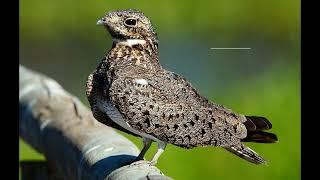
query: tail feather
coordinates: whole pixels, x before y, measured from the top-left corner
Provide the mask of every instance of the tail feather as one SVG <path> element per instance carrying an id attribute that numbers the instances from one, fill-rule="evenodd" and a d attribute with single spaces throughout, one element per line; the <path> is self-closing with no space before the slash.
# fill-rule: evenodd
<path id="1" fill-rule="evenodd" d="M 243 124 L 246 126 L 247 132 L 247 137 L 241 140 L 241 141 L 246 142 L 268 143 L 274 143 L 278 141 L 276 134 L 265 132 L 264 131 L 264 130 L 268 130 L 272 128 L 272 125 L 266 118 L 257 116 L 246 116 L 247 122 L 246 120 Z"/>
<path id="2" fill-rule="evenodd" d="M 268 130 L 272 128 L 272 125 L 266 118 L 257 116 L 245 116 L 247 120 L 247 121 L 243 123 L 247 126 L 248 126 L 249 130 L 253 131 L 257 131 Z"/>
<path id="3" fill-rule="evenodd" d="M 261 131 L 252 132 L 248 131 L 250 132 L 247 132 L 247 137 L 243 139 L 240 140 L 243 142 L 249 142 L 266 143 L 274 143 L 278 141 L 277 136 L 275 134 Z"/>
<path id="4" fill-rule="evenodd" d="M 237 145 L 226 147 L 224 147 L 225 149 L 234 154 L 252 163 L 257 164 L 266 164 L 267 162 L 266 160 L 251 149 L 242 144 L 238 145 Z"/>
<path id="5" fill-rule="evenodd" d="M 246 126 L 247 132 L 247 136 L 243 139 L 240 140 L 243 142 L 247 142 L 268 143 L 273 143 L 277 142 L 278 138 L 277 138 L 276 134 L 265 132 L 264 131 L 272 128 L 272 125 L 266 118 L 257 116 L 245 116 L 247 120 L 242 123 Z M 248 147 L 247 147 L 243 144 L 236 144 L 238 145 L 233 145 L 225 147 L 224 148 L 230 152 L 252 163 L 257 164 L 266 164 L 267 162 L 265 159 Z"/>

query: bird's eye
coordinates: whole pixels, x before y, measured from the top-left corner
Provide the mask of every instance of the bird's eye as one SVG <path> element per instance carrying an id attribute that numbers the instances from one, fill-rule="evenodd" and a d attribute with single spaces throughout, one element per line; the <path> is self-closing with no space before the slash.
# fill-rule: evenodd
<path id="1" fill-rule="evenodd" d="M 135 19 L 130 18 L 126 20 L 125 21 L 125 25 L 131 27 L 132 27 L 136 26 L 137 20 Z"/>

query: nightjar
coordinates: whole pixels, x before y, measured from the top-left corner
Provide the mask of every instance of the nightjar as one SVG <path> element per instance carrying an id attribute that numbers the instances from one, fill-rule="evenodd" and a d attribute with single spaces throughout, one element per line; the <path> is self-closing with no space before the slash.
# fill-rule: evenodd
<path id="1" fill-rule="evenodd" d="M 264 131 L 271 129 L 272 125 L 266 118 L 258 116 L 246 116 L 235 112 L 223 106 L 210 101 L 205 97 L 201 96 L 195 88 L 183 77 L 162 67 L 159 62 L 159 43 L 156 32 L 149 19 L 141 12 L 131 9 L 126 10 L 117 10 L 108 13 L 96 23 L 105 27 L 112 37 L 113 41 L 111 50 L 106 55 L 96 69 L 89 75 L 87 83 L 87 95 L 94 117 L 104 124 L 133 135 L 142 137 L 144 146 L 137 159 L 142 159 L 153 141 L 158 144 L 158 149 L 150 163 L 155 164 L 168 143 L 185 148 L 190 148 L 202 146 L 219 146 L 250 162 L 257 164 L 262 164 L 266 162 L 261 156 L 242 143 L 244 142 L 272 143 L 277 142 L 277 135 Z"/>

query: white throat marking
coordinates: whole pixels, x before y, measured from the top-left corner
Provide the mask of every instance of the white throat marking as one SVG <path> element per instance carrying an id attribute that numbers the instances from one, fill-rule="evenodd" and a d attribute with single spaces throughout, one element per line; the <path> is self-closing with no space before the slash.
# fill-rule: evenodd
<path id="1" fill-rule="evenodd" d="M 147 42 L 146 41 L 141 39 L 131 39 L 123 40 L 117 39 L 113 39 L 113 42 L 128 46 L 132 47 L 134 45 L 139 45 L 137 44 L 143 45 Z"/>

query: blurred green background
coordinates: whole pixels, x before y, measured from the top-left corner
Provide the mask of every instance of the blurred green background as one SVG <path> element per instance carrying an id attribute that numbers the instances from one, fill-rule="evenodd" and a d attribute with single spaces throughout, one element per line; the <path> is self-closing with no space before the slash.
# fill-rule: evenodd
<path id="1" fill-rule="evenodd" d="M 252 179 L 267 180 L 288 179 L 293 180 L 300 179 L 300 70 L 300 0 L 271 0 L 267 1 L 245 0 L 211 0 L 185 1 L 156 0 L 152 1 L 144 0 L 112 0 L 22 0 L 20 4 L 20 63 L 27 67 L 44 73 L 57 80 L 65 89 L 79 97 L 83 103 L 88 104 L 85 94 L 85 84 L 87 76 L 97 65 L 111 46 L 111 39 L 104 29 L 95 25 L 96 21 L 108 11 L 117 9 L 134 8 L 141 10 L 150 17 L 156 28 L 160 41 L 160 62 L 165 68 L 183 75 L 205 96 L 211 100 L 224 105 L 240 113 L 250 115 L 260 115 L 268 117 L 274 125 L 272 131 L 278 133 L 279 143 L 275 144 L 247 144 L 269 161 L 268 166 L 258 166 L 250 164 L 220 148 L 196 148 L 188 150 L 169 145 L 161 157 L 157 166 L 167 175 L 176 179 L 221 179 L 225 180 L 234 179 Z M 44 159 L 44 157 L 36 152 L 20 139 L 20 160 L 35 159 Z M 211 47 L 250 47 L 252 50 L 212 50 Z M 141 148 L 142 144 L 140 139 L 124 134 Z M 146 156 L 149 160 L 157 149 L 154 144 Z"/>

